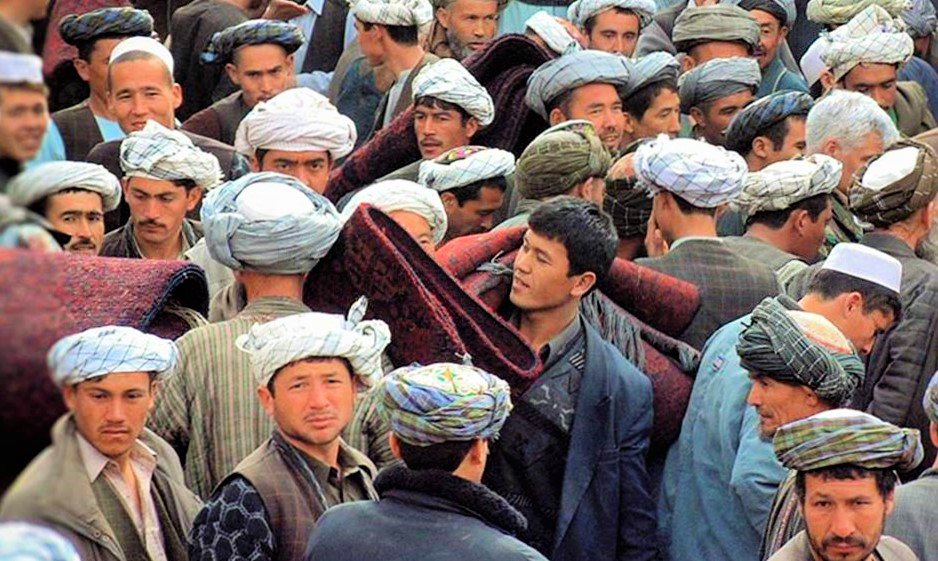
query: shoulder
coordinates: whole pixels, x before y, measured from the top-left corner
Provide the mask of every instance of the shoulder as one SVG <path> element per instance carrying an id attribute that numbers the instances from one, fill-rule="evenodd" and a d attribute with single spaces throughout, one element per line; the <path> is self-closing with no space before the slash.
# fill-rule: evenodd
<path id="1" fill-rule="evenodd" d="M 621 388 L 627 391 L 629 401 L 651 401 L 652 396 L 651 381 L 637 367 L 627 360 L 617 348 L 602 338 L 593 326 L 583 322 L 587 343 L 587 361 L 592 353 L 600 353 L 604 357 L 605 367 L 602 371 L 612 389 Z M 586 367 L 591 371 L 596 367 L 588 362 Z"/>
<path id="2" fill-rule="evenodd" d="M 60 462 L 55 456 L 53 446 L 49 446 L 44 450 L 23 470 L 0 500 L 0 519 L 31 518 L 41 517 L 42 505 L 53 482 L 58 480 Z"/>
<path id="3" fill-rule="evenodd" d="M 801 91 L 807 93 L 809 89 L 805 80 L 800 76 L 791 71 L 786 68 L 783 68 L 778 84 L 778 90 L 790 90 Z"/>
<path id="4" fill-rule="evenodd" d="M 896 84 L 899 97 L 903 98 L 911 104 L 927 104 L 927 97 L 924 89 L 919 83 L 912 81 L 900 81 Z"/>
<path id="5" fill-rule="evenodd" d="M 126 257 L 127 253 L 123 247 L 123 240 L 125 233 L 126 225 L 106 234 L 103 240 L 99 254 L 101 257 Z"/>
<path id="6" fill-rule="evenodd" d="M 98 163 L 103 165 L 108 161 L 117 158 L 119 151 L 121 140 L 113 140 L 99 143 L 90 151 L 86 159 L 88 161 L 92 163 Z"/>
<path id="7" fill-rule="evenodd" d="M 877 553 L 881 554 L 881 557 L 887 561 L 918 561 L 918 558 L 909 546 L 897 539 L 890 536 L 882 536 L 877 547 Z"/>

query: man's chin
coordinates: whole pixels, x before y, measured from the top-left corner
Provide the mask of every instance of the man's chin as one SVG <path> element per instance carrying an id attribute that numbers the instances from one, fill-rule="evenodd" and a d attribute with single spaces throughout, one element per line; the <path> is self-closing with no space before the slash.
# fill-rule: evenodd
<path id="1" fill-rule="evenodd" d="M 85 246 L 77 247 L 71 247 L 71 246 L 64 249 L 69 253 L 87 256 L 98 256 L 98 247 L 89 247 Z"/>

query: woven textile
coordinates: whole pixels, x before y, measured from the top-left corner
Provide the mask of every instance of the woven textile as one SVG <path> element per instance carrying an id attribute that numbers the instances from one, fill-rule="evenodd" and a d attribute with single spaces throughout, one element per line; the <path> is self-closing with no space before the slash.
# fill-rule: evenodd
<path id="1" fill-rule="evenodd" d="M 168 129 L 154 121 L 148 121 L 143 130 L 132 133 L 120 143 L 120 165 L 126 177 L 141 177 L 166 181 L 183 180 L 190 180 L 203 189 L 207 190 L 217 185 L 223 177 L 219 163 L 216 157 L 196 147 L 188 137 L 181 132 Z"/>
<path id="2" fill-rule="evenodd" d="M 850 208 L 860 219 L 878 226 L 888 226 L 906 218 L 932 201 L 938 193 L 938 154 L 928 145 L 909 139 L 903 139 L 887 148 L 886 152 L 866 164 L 856 172 L 849 193 Z M 912 159 L 905 169 L 896 162 L 904 155 Z M 910 170 L 907 174 L 901 177 L 896 177 L 896 172 Z M 877 176 L 886 177 L 874 184 L 873 179 Z"/>
<path id="3" fill-rule="evenodd" d="M 71 543 L 60 534 L 53 530 L 42 526 L 23 522 L 8 522 L 0 525 L 0 558 L 9 561 L 81 561 L 79 554 Z"/>
<path id="4" fill-rule="evenodd" d="M 347 222 L 358 207 L 364 204 L 370 205 L 386 214 L 399 211 L 414 213 L 426 219 L 431 228 L 434 244 L 438 245 L 444 239 L 448 226 L 448 219 L 439 194 L 435 191 L 410 181 L 402 180 L 387 180 L 372 185 L 361 190 L 348 201 L 342 211 L 342 222 Z"/>
<path id="5" fill-rule="evenodd" d="M 901 17 L 907 27 L 907 32 L 914 38 L 920 38 L 929 36 L 934 33 L 938 24 L 938 19 L 934 4 L 929 0 L 912 0 L 911 5 L 908 9 L 902 12 Z"/>
<path id="6" fill-rule="evenodd" d="M 746 90 L 756 91 L 761 82 L 761 71 L 756 59 L 751 58 L 734 57 L 713 59 L 681 75 L 678 82 L 682 113 L 689 114 L 690 109 Z"/>
<path id="7" fill-rule="evenodd" d="M 822 154 L 816 154 L 804 159 L 781 161 L 770 165 L 758 172 L 748 174 L 740 194 L 731 205 L 749 218 L 761 212 L 784 210 L 805 199 L 822 194 L 831 194 L 839 184 L 843 166 L 840 161 Z"/>
<path id="8" fill-rule="evenodd" d="M 725 147 L 741 154 L 747 154 L 751 149 L 752 142 L 757 137 L 763 135 L 769 128 L 791 116 L 797 116 L 806 117 L 814 102 L 811 96 L 803 92 L 787 91 L 773 93 L 755 101 L 740 111 L 733 119 L 726 131 L 726 140 Z"/>
<path id="9" fill-rule="evenodd" d="M 832 73 L 836 81 L 839 81 L 857 65 L 869 63 L 903 65 L 914 55 L 914 44 L 912 39 L 905 31 L 901 20 L 892 18 L 885 9 L 877 5 L 871 5 L 859 13 L 844 25 L 827 34 L 829 44 L 820 57 Z"/>
<path id="10" fill-rule="evenodd" d="M 561 95 L 584 85 L 595 83 L 604 83 L 619 87 L 627 86 L 632 69 L 629 60 L 621 56 L 594 50 L 584 50 L 563 55 L 541 66 L 533 72 L 528 80 L 525 101 L 530 108 L 546 120 L 548 116 L 548 106 Z"/>
<path id="11" fill-rule="evenodd" d="M 746 11 L 757 10 L 763 11 L 771 14 L 779 20 L 781 24 L 790 28 L 793 26 L 797 18 L 797 12 L 794 0 L 740 0 L 738 6 Z"/>
<path id="12" fill-rule="evenodd" d="M 477 119 L 482 127 L 488 126 L 494 118 L 494 107 L 492 99 L 487 90 L 467 71 L 463 65 L 454 59 L 444 58 L 422 68 L 420 72 L 415 76 L 411 86 L 414 100 L 424 97 L 430 97 L 456 105 L 462 108 Z"/>
<path id="13" fill-rule="evenodd" d="M 759 43 L 760 33 L 759 25 L 749 13 L 735 5 L 727 4 L 718 4 L 707 6 L 689 6 L 675 19 L 671 38 L 678 52 L 686 52 L 695 45 L 706 42 L 716 41 L 745 43 L 752 52 Z"/>
<path id="14" fill-rule="evenodd" d="M 515 175 L 516 186 L 523 198 L 541 200 L 554 196 L 568 193 L 571 189 L 592 177 L 604 178 L 612 162 L 609 154 L 595 130 L 594 126 L 589 121 L 575 120 L 558 124 L 543 132 L 527 147 L 518 160 Z"/>
<path id="15" fill-rule="evenodd" d="M 923 400 L 923 406 L 930 420 L 934 423 L 938 423 L 938 372 L 932 378 L 925 393 Z"/>
<path id="16" fill-rule="evenodd" d="M 62 338 L 52 346 L 47 357 L 47 364 L 54 381 L 60 386 L 71 385 L 112 373 L 141 372 L 154 372 L 162 379 L 173 373 L 179 360 L 178 351 L 173 341 L 143 333 L 131 327 L 117 326 L 106 326 L 91 329 Z"/>
<path id="17" fill-rule="evenodd" d="M 525 23 L 525 29 L 533 31 L 536 34 L 544 41 L 547 47 L 559 55 L 582 50 L 582 46 L 578 42 L 557 19 L 556 17 L 542 10 L 537 12 L 527 19 Z"/>
<path id="18" fill-rule="evenodd" d="M 121 200 L 121 187 L 117 178 L 100 165 L 83 162 L 60 161 L 41 164 L 31 168 L 16 176 L 6 185 L 6 191 L 12 203 L 23 207 L 27 207 L 38 201 L 66 189 L 77 188 L 98 193 L 103 200 L 103 211 L 107 212 L 116 209 Z"/>
<path id="19" fill-rule="evenodd" d="M 64 42 L 70 45 L 76 45 L 87 42 L 102 36 L 111 37 L 150 36 L 153 31 L 154 20 L 147 11 L 135 9 L 130 7 L 114 7 L 94 10 L 80 15 L 72 14 L 63 17 L 59 23 L 59 31 Z"/>
<path id="20" fill-rule="evenodd" d="M 677 81 L 680 69 L 680 64 L 674 56 L 664 51 L 657 51 L 646 55 L 634 60 L 628 83 L 619 90 L 620 98 L 627 99 L 637 91 L 647 86 L 667 80 Z"/>
<path id="21" fill-rule="evenodd" d="M 467 186 L 482 181 L 502 178 L 513 173 L 515 169 L 515 156 L 507 151 L 476 146 L 465 146 L 452 149 L 432 160 L 424 161 L 419 168 L 419 183 L 438 192 L 442 192 Z"/>
<path id="22" fill-rule="evenodd" d="M 251 45 L 272 44 L 281 46 L 288 54 L 292 54 L 302 45 L 305 40 L 302 30 L 293 23 L 282 21 L 266 19 L 258 19 L 244 22 L 214 34 L 205 49 L 200 56 L 202 62 L 208 64 L 224 64 L 232 61 L 235 51 L 242 47 Z"/>
<path id="23" fill-rule="evenodd" d="M 433 7 L 428 0 L 358 0 L 352 4 L 351 15 L 364 22 L 377 24 L 410 27 L 428 25 L 433 19 Z"/>
<path id="24" fill-rule="evenodd" d="M 603 208 L 612 218 L 620 239 L 638 236 L 644 236 L 647 232 L 647 225 L 651 217 L 653 201 L 647 187 L 633 179 L 623 179 L 611 180 L 607 178 L 606 183 L 606 191 Z"/>
<path id="25" fill-rule="evenodd" d="M 615 8 L 631 11 L 639 17 L 641 29 L 649 24 L 657 11 L 657 4 L 652 0 L 577 0 L 568 6 L 567 18 L 579 27 L 584 28 L 587 20 L 605 11 Z"/>
<path id="26" fill-rule="evenodd" d="M 857 14 L 871 6 L 877 6 L 883 8 L 893 17 L 898 17 L 909 5 L 909 0 L 809 0 L 806 10 L 808 19 L 816 23 L 827 25 L 842 25 L 848 22 Z"/>

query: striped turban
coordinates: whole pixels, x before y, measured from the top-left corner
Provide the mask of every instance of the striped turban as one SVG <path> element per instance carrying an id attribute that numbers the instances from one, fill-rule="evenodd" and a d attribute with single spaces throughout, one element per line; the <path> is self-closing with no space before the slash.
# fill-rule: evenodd
<path id="1" fill-rule="evenodd" d="M 139 372 L 155 373 L 161 379 L 174 373 L 179 361 L 179 352 L 173 341 L 141 332 L 131 327 L 119 326 L 106 326 L 94 328 L 62 338 L 53 345 L 47 355 L 47 364 L 54 382 L 60 386 L 70 386 L 109 374 Z"/>
<path id="2" fill-rule="evenodd" d="M 640 24 L 640 29 L 645 27 L 652 21 L 657 9 L 657 4 L 652 0 L 577 0 L 568 6 L 567 19 L 581 28 L 585 28 L 587 21 L 601 13 L 615 8 L 630 11 L 638 16 Z"/>
<path id="3" fill-rule="evenodd" d="M 63 41 L 70 45 L 76 45 L 88 42 L 100 37 L 126 37 L 139 36 L 148 37 L 152 35 L 154 20 L 147 11 L 126 7 L 113 7 L 94 10 L 80 15 L 74 14 L 67 15 L 60 20 L 59 29 Z"/>
<path id="4" fill-rule="evenodd" d="M 190 180 L 205 190 L 211 189 L 221 181 L 223 176 L 217 158 L 195 146 L 188 136 L 179 131 L 167 129 L 155 121 L 148 121 L 145 127 L 140 131 L 133 132 L 120 143 L 120 164 L 125 177 L 139 177 L 167 181 L 175 181 Z"/>
<path id="5" fill-rule="evenodd" d="M 504 150 L 477 146 L 464 146 L 452 149 L 431 160 L 421 162 L 419 169 L 419 183 L 440 193 L 474 184 L 483 181 L 502 178 L 513 173 L 515 169 L 515 159 L 513 154 Z"/>
<path id="6" fill-rule="evenodd" d="M 363 22 L 388 26 L 419 27 L 427 25 L 433 21 L 433 7 L 428 0 L 357 0 L 352 4 L 351 15 Z"/>
<path id="7" fill-rule="evenodd" d="M 266 19 L 255 19 L 244 22 L 215 33 L 200 56 L 202 62 L 208 64 L 224 64 L 232 61 L 234 53 L 243 46 L 270 44 L 281 46 L 289 55 L 298 50 L 305 40 L 302 30 L 293 23 L 282 21 Z"/>
<path id="8" fill-rule="evenodd" d="M 883 8 L 893 17 L 898 17 L 910 4 L 909 0 L 809 0 L 806 10 L 808 19 L 813 22 L 829 26 L 834 25 L 842 25 L 848 22 L 859 13 L 871 6 L 877 6 Z"/>
<path id="9" fill-rule="evenodd" d="M 843 166 L 840 161 L 822 154 L 816 154 L 806 158 L 776 162 L 759 171 L 748 174 L 741 192 L 731 206 L 750 217 L 762 212 L 784 210 L 804 200 L 818 195 L 831 194 L 839 184 Z"/>
<path id="10" fill-rule="evenodd" d="M 806 117 L 814 103 L 812 97 L 806 93 L 794 91 L 779 91 L 758 99 L 740 111 L 733 119 L 725 133 L 725 147 L 743 155 L 747 154 L 751 151 L 752 143 L 756 138 L 765 134 L 768 129 L 790 117 L 795 116 Z"/>
<path id="11" fill-rule="evenodd" d="M 889 146 L 883 154 L 870 161 L 856 172 L 849 193 L 849 207 L 860 219 L 880 227 L 886 227 L 905 219 L 934 200 L 938 192 L 938 156 L 930 146 L 910 139 L 903 139 Z"/>
<path id="12" fill-rule="evenodd" d="M 689 114 L 691 108 L 700 106 L 747 90 L 755 92 L 761 83 L 761 70 L 756 60 L 752 58 L 733 57 L 713 59 L 681 75 L 678 82 L 682 113 Z"/>
<path id="13" fill-rule="evenodd" d="M 622 56 L 594 50 L 585 50 L 565 54 L 538 67 L 528 78 L 525 101 L 529 108 L 546 120 L 549 118 L 549 109 L 554 101 L 562 95 L 587 84 L 598 83 L 610 84 L 618 88 L 628 85 L 632 64 Z"/>
<path id="14" fill-rule="evenodd" d="M 13 203 L 20 206 L 27 207 L 50 196 L 68 189 L 80 189 L 97 193 L 102 197 L 103 211 L 107 212 L 116 209 L 121 199 L 121 186 L 119 180 L 101 165 L 84 162 L 68 161 L 54 161 L 40 164 L 25 171 L 14 177 L 6 186 L 7 194 Z"/>
<path id="15" fill-rule="evenodd" d="M 914 41 L 905 31 L 901 20 L 892 18 L 886 10 L 877 5 L 871 5 L 844 25 L 827 34 L 829 42 L 826 50 L 821 55 L 821 59 L 834 76 L 835 81 L 839 81 L 855 67 L 860 64 L 889 64 L 902 65 L 909 61 L 914 53 Z"/>
<path id="16" fill-rule="evenodd" d="M 591 122 L 582 120 L 575 120 L 561 123 L 544 131 L 529 144 L 518 160 L 515 173 L 516 186 L 522 196 L 527 199 L 542 200 L 567 193 L 590 178 L 605 176 L 611 164 L 611 158 Z"/>
<path id="17" fill-rule="evenodd" d="M 359 205 L 368 204 L 387 214 L 398 211 L 409 212 L 423 217 L 429 224 L 436 245 L 440 244 L 444 239 L 448 226 L 448 221 L 446 213 L 439 195 L 436 191 L 407 180 L 386 180 L 374 184 L 359 191 L 347 202 L 342 212 L 343 223 L 348 221 Z"/>

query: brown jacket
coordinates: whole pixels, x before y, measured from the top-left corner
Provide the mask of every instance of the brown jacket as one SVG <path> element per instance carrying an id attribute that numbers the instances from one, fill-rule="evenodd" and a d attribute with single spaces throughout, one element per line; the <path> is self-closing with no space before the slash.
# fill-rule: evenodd
<path id="1" fill-rule="evenodd" d="M 435 54 L 427 53 L 420 62 L 408 75 L 402 89 L 401 94 L 395 106 L 392 110 L 392 115 L 395 117 L 406 110 L 413 102 L 413 96 L 412 83 L 417 74 L 427 65 L 440 59 Z M 383 128 L 384 123 L 385 114 L 388 109 L 387 105 L 389 98 L 389 93 L 385 93 L 378 107 L 375 117 L 374 133 Z"/>

